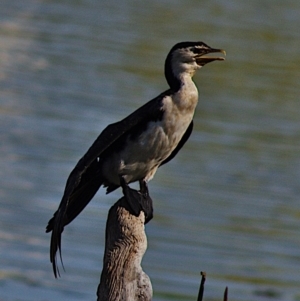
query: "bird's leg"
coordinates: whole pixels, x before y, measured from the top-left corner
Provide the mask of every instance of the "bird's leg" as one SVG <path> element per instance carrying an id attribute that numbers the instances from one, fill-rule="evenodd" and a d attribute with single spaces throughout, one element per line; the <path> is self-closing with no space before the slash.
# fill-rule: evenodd
<path id="1" fill-rule="evenodd" d="M 141 210 L 143 210 L 141 203 L 142 203 L 142 196 L 140 192 L 129 187 L 129 186 L 126 182 L 123 176 L 120 176 L 120 185 L 122 188 L 124 196 L 131 209 L 132 209 L 133 213 L 135 216 L 139 216 Z"/>
<path id="2" fill-rule="evenodd" d="M 140 189 L 140 193 L 144 196 L 148 196 L 149 194 L 147 182 L 143 180 L 139 180 Z"/>
<path id="3" fill-rule="evenodd" d="M 132 210 L 135 216 L 139 216 L 141 210 L 144 212 L 145 216 L 145 223 L 149 222 L 152 219 L 153 215 L 153 206 L 151 197 L 149 195 L 147 184 L 144 180 L 140 180 L 140 191 L 138 191 L 129 187 L 129 186 L 126 182 L 123 176 L 120 176 L 120 184 L 122 188 L 124 196 L 125 197 L 127 202 Z"/>
<path id="4" fill-rule="evenodd" d="M 146 181 L 142 180 L 139 181 L 140 187 L 140 192 L 142 197 L 142 201 L 141 206 L 145 214 L 145 224 L 149 222 L 153 217 L 153 202 L 149 194 L 147 183 Z"/>

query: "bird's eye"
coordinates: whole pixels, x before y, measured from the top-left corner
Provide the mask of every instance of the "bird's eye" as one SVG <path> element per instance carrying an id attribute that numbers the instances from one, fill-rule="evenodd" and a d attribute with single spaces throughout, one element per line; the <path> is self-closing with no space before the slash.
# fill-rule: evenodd
<path id="1" fill-rule="evenodd" d="M 191 50 L 193 53 L 198 54 L 204 51 L 202 50 L 204 49 L 196 47 L 192 47 Z"/>

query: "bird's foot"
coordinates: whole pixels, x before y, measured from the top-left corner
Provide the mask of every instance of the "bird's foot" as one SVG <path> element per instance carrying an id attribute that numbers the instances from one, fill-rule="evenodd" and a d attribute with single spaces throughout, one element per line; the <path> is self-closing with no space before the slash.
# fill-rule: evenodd
<path id="1" fill-rule="evenodd" d="M 138 191 L 129 187 L 124 178 L 121 175 L 120 179 L 120 183 L 123 190 L 123 193 L 125 198 L 133 212 L 134 216 L 139 216 L 141 209 L 144 213 L 145 215 L 145 224 L 149 222 L 153 217 L 153 203 L 151 198 L 149 195 L 148 190 L 146 184 L 145 187 L 141 185 L 141 191 Z"/>
<path id="2" fill-rule="evenodd" d="M 140 205 L 141 203 L 141 208 L 143 211 L 145 215 L 145 224 L 147 224 L 153 217 L 153 202 L 150 196 L 148 195 L 144 195 L 139 192 L 137 193 L 140 193 L 141 198 Z"/>
<path id="3" fill-rule="evenodd" d="M 142 201 L 142 207 L 145 214 L 145 224 L 149 222 L 153 217 L 153 203 L 152 199 L 149 194 L 147 183 L 143 180 L 141 180 L 140 183 L 140 192 L 142 196 L 143 200 Z"/>

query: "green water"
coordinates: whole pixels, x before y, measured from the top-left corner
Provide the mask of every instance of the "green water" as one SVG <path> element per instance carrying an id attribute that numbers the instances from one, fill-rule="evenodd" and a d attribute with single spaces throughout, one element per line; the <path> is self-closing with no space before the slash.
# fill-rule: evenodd
<path id="1" fill-rule="evenodd" d="M 207 273 L 205 300 L 221 300 L 225 286 L 229 286 L 229 300 L 275 300 L 300 301 L 300 208 L 299 204 L 300 148 L 300 67 L 300 1 L 294 1 L 166 1 L 139 2 L 135 1 L 73 1 L 3 0 L 0 5 L 0 176 L 0 300 L 94 300 L 102 266 L 105 223 L 108 209 L 121 195 L 120 190 L 107 196 L 101 191 L 78 218 L 63 233 L 63 254 L 66 271 L 59 280 L 54 280 L 49 261 L 49 235 L 44 233 L 46 223 L 58 206 L 68 173 L 105 126 L 120 119 L 167 88 L 163 73 L 164 59 L 170 48 L 179 41 L 201 40 L 213 47 L 226 49 L 226 61 L 210 64 L 199 71 L 194 79 L 199 89 L 200 99 L 195 117 L 195 129 L 188 143 L 174 160 L 160 170 L 149 185 L 155 208 L 155 218 L 147 225 L 148 249 L 143 261 L 144 269 L 151 279 L 154 290 L 154 300 L 196 300 L 200 281 L 200 270 Z"/>

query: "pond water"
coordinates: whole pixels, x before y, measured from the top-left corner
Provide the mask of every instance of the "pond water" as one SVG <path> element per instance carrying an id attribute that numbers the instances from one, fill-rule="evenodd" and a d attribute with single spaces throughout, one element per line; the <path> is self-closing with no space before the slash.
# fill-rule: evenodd
<path id="1" fill-rule="evenodd" d="M 108 209 L 121 195 L 120 190 L 106 196 L 102 189 L 81 215 L 65 229 L 63 237 L 63 257 L 66 270 L 58 280 L 54 279 L 49 259 L 49 235 L 45 233 L 45 227 L 59 203 L 69 172 L 105 126 L 122 118 L 167 88 L 163 73 L 164 60 L 171 47 L 179 41 L 202 40 L 212 47 L 226 49 L 226 61 L 208 64 L 194 77 L 200 93 L 193 134 L 179 155 L 167 165 L 160 169 L 149 185 L 154 202 L 155 218 L 146 226 L 148 248 L 143 260 L 143 268 L 150 277 L 154 288 L 154 300 L 196 300 L 200 281 L 200 270 L 207 273 L 205 300 L 221 300 L 225 286 L 229 287 L 229 300 L 300 300 L 300 117 L 300 55 L 300 1 L 256 0 L 245 2 L 235 0 L 205 1 L 156 0 L 152 2 L 79 0 L 2 0 L 0 7 L 0 176 L 0 300 L 95 300 L 102 264 L 105 225 Z"/>

